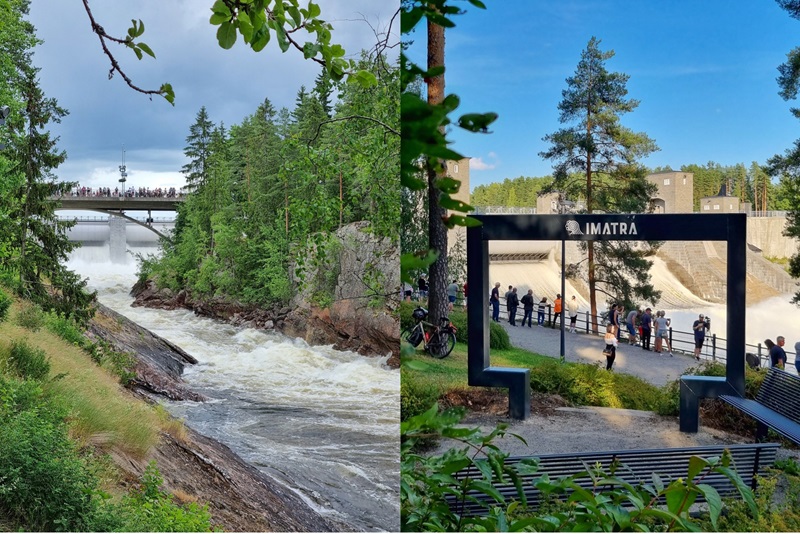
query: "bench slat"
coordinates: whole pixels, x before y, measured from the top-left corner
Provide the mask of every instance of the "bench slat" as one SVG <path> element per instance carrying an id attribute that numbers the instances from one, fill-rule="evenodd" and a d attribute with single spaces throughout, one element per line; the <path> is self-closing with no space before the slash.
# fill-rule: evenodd
<path id="1" fill-rule="evenodd" d="M 531 482 L 548 473 L 551 480 L 573 475 L 586 469 L 584 462 L 591 469 L 598 461 L 606 471 L 615 457 L 621 464 L 614 476 L 633 484 L 652 482 L 652 473 L 657 472 L 666 485 L 672 480 L 687 476 L 689 461 L 692 456 L 710 457 L 722 455 L 725 449 L 730 450 L 736 471 L 748 486 L 754 487 L 754 475 L 774 462 L 779 443 L 759 443 L 741 445 L 711 446 L 669 449 L 654 449 L 576 453 L 567 453 L 539 456 L 539 471 L 530 475 L 521 475 L 525 495 L 530 507 L 540 503 L 541 493 Z M 470 491 L 466 503 L 459 503 L 452 494 L 447 496 L 448 505 L 454 512 L 464 515 L 485 515 L 490 507 L 496 504 L 495 500 L 480 491 Z M 703 483 L 711 485 L 722 495 L 736 494 L 739 490 L 722 474 L 710 474 L 703 479 Z M 507 502 L 519 499 L 514 483 L 509 482 L 501 484 L 494 481 L 494 486 Z M 455 473 L 454 478 L 480 477 L 480 472 L 474 466 Z M 590 490 L 594 486 L 589 476 L 575 478 L 575 483 Z M 510 457 L 505 460 L 506 465 L 513 465 L 528 457 Z"/>
<path id="2" fill-rule="evenodd" d="M 763 405 L 757 401 L 728 395 L 723 395 L 718 398 L 735 407 L 744 413 L 768 426 L 778 433 L 796 443 L 800 444 L 800 425 L 791 419 L 782 415 Z"/>

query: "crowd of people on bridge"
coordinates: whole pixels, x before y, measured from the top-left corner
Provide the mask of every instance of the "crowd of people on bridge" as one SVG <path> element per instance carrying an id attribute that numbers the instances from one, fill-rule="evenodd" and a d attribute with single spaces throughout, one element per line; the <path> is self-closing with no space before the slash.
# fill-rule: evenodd
<path id="1" fill-rule="evenodd" d="M 123 196 L 127 198 L 178 198 L 182 196 L 182 191 L 174 187 L 164 188 L 159 187 L 152 189 L 148 187 L 140 187 L 138 188 L 130 187 L 122 193 L 118 186 L 113 189 L 106 187 L 99 187 L 95 188 L 83 186 L 74 187 L 70 195 L 74 197 L 119 197 Z"/>

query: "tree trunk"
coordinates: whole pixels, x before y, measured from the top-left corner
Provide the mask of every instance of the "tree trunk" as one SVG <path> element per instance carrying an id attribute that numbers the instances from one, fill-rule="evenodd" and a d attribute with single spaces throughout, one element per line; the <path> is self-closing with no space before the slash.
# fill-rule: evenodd
<path id="1" fill-rule="evenodd" d="M 429 218 L 429 247 L 439 252 L 438 259 L 429 267 L 429 299 L 428 303 L 431 323 L 438 324 L 440 317 L 448 315 L 448 304 L 446 292 L 447 282 L 447 231 L 442 218 L 446 215 L 440 204 L 440 192 L 437 186 L 437 181 L 444 175 L 444 171 L 437 171 L 438 162 L 429 160 L 426 166 L 428 182 Z M 444 50 L 445 42 L 444 27 L 428 22 L 427 30 L 428 46 L 428 68 L 444 66 Z M 428 80 L 428 104 L 433 105 L 440 105 L 444 99 L 445 83 L 444 74 Z"/>

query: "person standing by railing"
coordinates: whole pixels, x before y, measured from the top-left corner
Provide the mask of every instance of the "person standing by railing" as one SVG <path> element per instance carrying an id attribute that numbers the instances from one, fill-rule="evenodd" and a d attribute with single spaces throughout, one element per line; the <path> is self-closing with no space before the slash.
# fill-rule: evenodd
<path id="1" fill-rule="evenodd" d="M 538 326 L 543 327 L 545 320 L 545 314 L 547 303 L 547 298 L 543 296 L 538 305 L 538 313 L 537 320 Z"/>
<path id="2" fill-rule="evenodd" d="M 574 294 L 567 304 L 567 310 L 569 314 L 570 318 L 570 333 L 576 333 L 576 327 L 578 312 L 578 303 Z"/>
<path id="3" fill-rule="evenodd" d="M 647 351 L 651 350 L 650 346 L 652 327 L 652 321 L 651 308 L 647 307 L 644 311 L 640 320 L 640 323 L 642 332 L 641 339 L 641 343 L 642 349 Z"/>
<path id="4" fill-rule="evenodd" d="M 703 346 L 706 331 L 710 329 L 709 321 L 706 321 L 703 314 L 699 314 L 699 319 L 694 322 L 692 327 L 694 332 L 694 337 L 695 343 L 694 354 L 696 361 L 700 361 L 700 353 Z"/>
<path id="5" fill-rule="evenodd" d="M 782 336 L 778 336 L 776 339 L 776 344 L 771 348 L 769 352 L 771 360 L 771 367 L 777 367 L 781 369 L 785 369 L 786 358 L 786 354 L 783 348 L 785 344 L 785 338 Z"/>
<path id="6" fill-rule="evenodd" d="M 528 323 L 528 327 L 532 329 L 532 316 L 534 305 L 534 300 L 533 293 L 532 289 L 529 289 L 527 294 L 521 298 L 521 302 L 523 305 L 524 310 L 524 314 L 522 322 L 522 325 L 524 328 L 526 319 Z"/>
<path id="7" fill-rule="evenodd" d="M 496 282 L 494 287 L 491 291 L 490 298 L 490 303 L 492 307 L 492 318 L 495 322 L 499 322 L 499 308 L 500 304 L 499 297 L 499 292 L 500 282 Z"/>

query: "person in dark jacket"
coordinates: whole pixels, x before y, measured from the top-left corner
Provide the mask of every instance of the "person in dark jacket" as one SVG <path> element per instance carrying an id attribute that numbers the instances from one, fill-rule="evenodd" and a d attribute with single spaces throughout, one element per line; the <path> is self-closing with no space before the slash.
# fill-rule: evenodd
<path id="1" fill-rule="evenodd" d="M 509 322 L 511 326 L 516 326 L 516 316 L 517 310 L 519 306 L 520 301 L 517 295 L 517 289 L 515 286 L 509 296 L 508 312 L 509 310 Z"/>
<path id="2" fill-rule="evenodd" d="M 532 326 L 532 316 L 534 305 L 534 301 L 533 292 L 530 288 L 527 294 L 521 298 L 521 302 L 524 310 L 524 314 L 522 322 L 523 327 L 527 318 L 528 326 L 530 329 Z"/>

